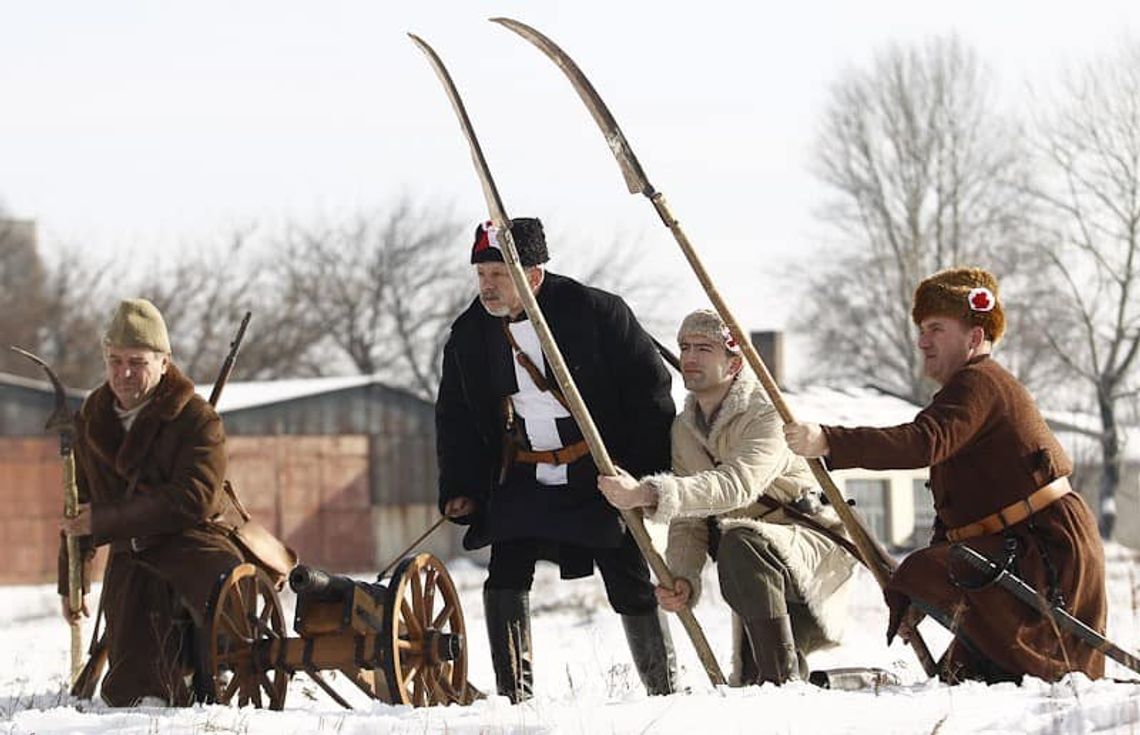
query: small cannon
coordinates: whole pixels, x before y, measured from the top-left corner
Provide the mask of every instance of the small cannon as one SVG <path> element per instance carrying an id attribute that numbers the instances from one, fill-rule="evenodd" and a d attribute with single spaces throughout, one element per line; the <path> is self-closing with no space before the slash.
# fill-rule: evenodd
<path id="1" fill-rule="evenodd" d="M 288 682 L 294 672 L 304 672 L 339 704 L 351 707 L 320 674 L 336 669 L 368 696 L 395 704 L 419 706 L 453 703 L 467 704 L 483 695 L 467 682 L 467 651 L 463 614 L 455 587 L 442 561 L 429 553 L 403 558 L 386 584 L 362 582 L 300 565 L 291 572 L 288 583 L 298 596 L 293 628 L 299 637 L 287 637 L 280 600 L 270 579 L 253 564 L 238 565 L 218 588 L 208 623 L 207 675 L 212 678 L 213 700 L 220 703 L 236 702 L 274 709 L 283 709 Z"/>

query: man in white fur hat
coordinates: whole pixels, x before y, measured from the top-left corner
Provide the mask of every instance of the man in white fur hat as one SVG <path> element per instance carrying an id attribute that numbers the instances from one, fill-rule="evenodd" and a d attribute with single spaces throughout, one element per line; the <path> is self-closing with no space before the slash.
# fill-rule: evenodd
<path id="1" fill-rule="evenodd" d="M 695 603 L 700 593 L 700 577 L 707 558 L 716 561 L 721 593 L 735 613 L 733 684 L 782 683 L 807 677 L 806 654 L 838 643 L 846 613 L 847 591 L 856 560 L 836 541 L 842 527 L 833 509 L 819 504 L 819 490 L 805 461 L 788 450 L 781 429 L 782 421 L 755 377 L 744 369 L 740 348 L 717 313 L 701 309 L 686 316 L 678 332 L 682 377 L 689 392 L 684 409 L 672 425 L 672 474 L 653 474 L 638 480 L 627 474 L 598 478 L 598 487 L 614 506 L 624 509 L 643 507 L 649 519 L 669 524 L 667 562 L 676 578 L 674 588 L 656 587 L 660 606 L 675 613 Z"/>

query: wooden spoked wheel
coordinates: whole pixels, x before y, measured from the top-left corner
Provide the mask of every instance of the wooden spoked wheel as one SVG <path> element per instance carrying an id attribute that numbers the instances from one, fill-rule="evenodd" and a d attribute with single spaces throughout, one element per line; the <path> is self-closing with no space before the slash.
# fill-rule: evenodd
<path id="1" fill-rule="evenodd" d="M 467 654 L 463 614 L 455 587 L 443 563 L 432 554 L 422 553 L 403 560 L 396 569 L 388 586 L 389 594 L 384 626 L 384 643 L 390 647 L 391 655 L 385 658 L 385 673 L 390 691 L 390 702 L 424 706 L 466 701 Z"/>
<path id="2" fill-rule="evenodd" d="M 285 637 L 285 626 L 280 602 L 275 589 L 268 577 L 253 564 L 245 563 L 234 568 L 219 588 L 209 624 L 208 672 L 212 677 L 215 702 L 229 704 L 236 695 L 239 706 L 252 703 L 255 707 L 279 710 L 283 708 L 289 676 L 284 669 L 274 667 L 270 662 L 271 650 L 279 648 Z"/>

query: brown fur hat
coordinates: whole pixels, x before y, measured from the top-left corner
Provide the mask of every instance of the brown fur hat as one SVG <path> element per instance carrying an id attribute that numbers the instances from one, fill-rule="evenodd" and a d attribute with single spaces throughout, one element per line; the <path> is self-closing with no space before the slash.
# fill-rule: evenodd
<path id="1" fill-rule="evenodd" d="M 953 268 L 938 272 L 922 281 L 915 291 L 912 312 L 912 317 L 916 325 L 932 316 L 946 316 L 958 318 L 969 326 L 981 326 L 988 340 L 995 342 L 1001 338 L 1005 330 L 1005 314 L 1000 300 L 997 279 L 991 274 L 982 268 Z"/>

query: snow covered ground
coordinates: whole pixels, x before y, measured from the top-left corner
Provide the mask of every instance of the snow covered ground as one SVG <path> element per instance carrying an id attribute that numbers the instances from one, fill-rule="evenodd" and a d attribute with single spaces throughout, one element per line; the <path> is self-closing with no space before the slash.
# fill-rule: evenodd
<path id="1" fill-rule="evenodd" d="M 861 572 L 845 646 L 812 656 L 812 668 L 874 664 L 895 671 L 903 685 L 862 692 L 824 691 L 805 684 L 737 689 L 711 687 L 682 628 L 674 621 L 673 632 L 687 693 L 648 699 L 631 667 L 619 620 L 608 608 L 599 578 L 561 583 L 554 567 L 544 566 L 538 572 L 532 597 L 536 698 L 517 707 L 497 696 L 471 705 L 417 709 L 369 701 L 344 680 L 332 682 L 357 708 L 345 712 L 301 674 L 292 681 L 283 712 L 215 706 L 177 710 L 158 707 L 113 710 L 99 703 L 72 700 L 65 692 L 68 629 L 60 619 L 54 587 L 0 587 L 0 733 L 239 733 L 285 735 L 292 733 L 719 733 L 1025 733 L 1140 733 L 1140 684 L 1091 682 L 1080 675 L 1053 685 L 1033 680 L 1021 686 L 968 684 L 952 688 L 924 680 L 908 647 L 883 645 L 886 613 L 871 577 Z M 1116 546 L 1109 547 L 1110 637 L 1127 650 L 1140 650 L 1140 581 L 1136 554 Z M 483 569 L 461 558 L 448 564 L 462 597 L 471 647 L 469 679 L 487 692 L 494 688 L 480 601 Z M 695 611 L 727 675 L 729 668 L 730 619 L 710 576 L 705 597 Z M 941 651 L 948 638 L 926 622 L 922 629 L 933 650 Z M 1136 679 L 1136 675 L 1110 662 L 1109 676 Z"/>

